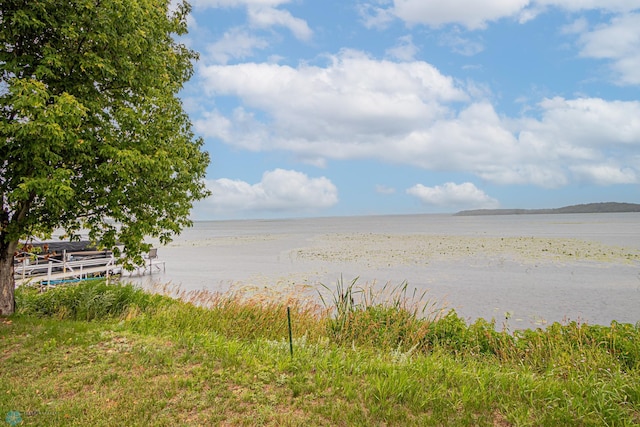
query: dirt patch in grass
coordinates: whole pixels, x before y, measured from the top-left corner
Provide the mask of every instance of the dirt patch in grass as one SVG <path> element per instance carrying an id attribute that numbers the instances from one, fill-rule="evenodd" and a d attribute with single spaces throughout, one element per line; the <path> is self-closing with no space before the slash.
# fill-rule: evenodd
<path id="1" fill-rule="evenodd" d="M 493 415 L 493 426 L 496 427 L 510 427 L 514 425 L 508 421 L 500 412 L 496 410 Z"/>

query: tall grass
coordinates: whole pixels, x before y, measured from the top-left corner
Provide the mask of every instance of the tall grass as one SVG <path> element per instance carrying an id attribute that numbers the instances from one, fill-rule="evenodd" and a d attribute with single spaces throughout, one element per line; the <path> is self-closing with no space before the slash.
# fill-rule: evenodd
<path id="1" fill-rule="evenodd" d="M 327 326 L 327 333 L 332 339 L 341 344 L 370 345 L 381 348 L 401 348 L 405 350 L 415 347 L 426 334 L 428 326 L 441 318 L 443 311 L 436 309 L 436 304 L 426 299 L 426 293 L 417 294 L 416 290 L 409 296 L 407 281 L 394 286 L 388 283 L 379 289 L 372 285 L 359 286 L 357 277 L 346 286 L 341 278 L 336 285 L 335 291 L 325 284 L 321 285 L 323 292 L 318 293 L 326 311 L 325 322 Z"/>
<path id="2" fill-rule="evenodd" d="M 262 289 L 247 289 L 221 294 L 199 291 L 185 292 L 169 287 L 155 290 L 171 294 L 174 298 L 151 294 L 133 286 L 92 282 L 46 290 L 22 287 L 17 290 L 18 316 L 0 325 L 0 337 L 7 345 L 2 360 L 20 374 L 0 376 L 9 393 L 0 395 L 0 406 L 22 409 L 55 402 L 58 413 L 48 425 L 112 425 L 117 421 L 130 425 L 173 424 L 364 425 L 635 425 L 640 423 L 640 326 L 614 322 L 609 326 L 555 323 L 544 329 L 514 331 L 498 330 L 494 321 L 479 320 L 469 325 L 454 311 L 441 308 L 422 293 L 411 290 L 406 283 L 376 287 L 339 280 L 335 287 L 324 286 L 319 299 L 301 298 L 297 292 L 277 293 Z M 286 307 L 292 310 L 295 358 L 288 357 Z M 64 318 L 91 322 L 64 322 Z M 110 405 L 120 401 L 117 411 Z"/>
<path id="3" fill-rule="evenodd" d="M 580 370 L 585 366 L 605 369 L 613 363 L 625 370 L 640 369 L 640 323 L 635 325 L 614 322 L 609 326 L 591 325 L 573 322 L 566 324 L 555 323 L 544 329 L 507 331 L 497 329 L 494 321 L 479 319 L 468 325 L 455 311 L 442 308 L 427 298 L 425 293 L 411 292 L 406 281 L 394 287 L 388 284 L 379 288 L 369 285 L 359 285 L 357 278 L 346 284 L 340 279 L 334 288 L 323 285 L 319 303 L 312 298 L 300 299 L 300 292 L 278 293 L 263 289 L 244 289 L 222 294 L 202 290 L 185 292 L 167 286 L 156 290 L 177 297 L 187 304 L 180 303 L 174 298 L 149 293 L 130 284 L 109 285 L 103 282 L 87 282 L 44 290 L 38 287 L 19 287 L 16 293 L 18 313 L 24 315 L 49 316 L 61 319 L 86 320 L 109 318 L 127 318 L 141 327 L 156 332 L 178 330 L 183 334 L 213 333 L 246 340 L 285 340 L 289 337 L 286 317 L 287 307 L 291 310 L 294 336 L 312 342 L 328 341 L 337 345 L 413 354 L 428 354 L 436 350 L 464 356 L 492 356 L 501 361 L 528 366 L 536 372 Z"/>
<path id="4" fill-rule="evenodd" d="M 324 320 L 327 326 L 327 333 L 336 343 L 426 353 L 437 347 L 456 353 L 464 351 L 472 353 L 495 354 L 504 352 L 504 346 L 512 343 L 513 339 L 509 334 L 496 332 L 494 323 L 480 320 L 470 326 L 453 310 L 449 310 L 428 299 L 426 292 L 410 291 L 406 281 L 395 286 L 387 284 L 379 288 L 369 284 L 359 285 L 357 278 L 345 285 L 341 278 L 337 283 L 335 290 L 323 284 L 320 297 L 328 315 Z"/>
<path id="5" fill-rule="evenodd" d="M 15 295 L 17 309 L 19 314 L 41 316 L 48 316 L 60 319 L 82 320 L 86 321 L 123 316 L 161 305 L 164 300 L 165 305 L 171 301 L 159 295 L 152 295 L 130 284 L 123 285 L 119 284 L 111 285 L 102 280 L 95 281 L 91 280 L 53 287 L 36 285 L 32 286 L 22 286 L 17 289 Z"/>
<path id="6" fill-rule="evenodd" d="M 434 302 L 427 299 L 425 293 L 409 292 L 408 284 L 404 282 L 394 287 L 388 284 L 377 290 L 370 285 L 360 286 L 356 279 L 346 285 L 340 279 L 334 290 L 324 284 L 320 298 L 326 309 L 327 316 L 323 319 L 327 327 L 327 335 L 337 343 L 361 346 L 371 346 L 381 349 L 428 353 L 437 348 L 455 354 L 494 356 L 504 362 L 514 362 L 527 365 L 538 370 L 558 369 L 583 363 L 588 352 L 593 362 L 605 366 L 614 361 L 626 369 L 638 369 L 640 365 L 640 324 L 622 324 L 614 321 L 609 327 L 573 322 L 566 324 L 554 323 L 545 329 L 508 331 L 507 327 L 497 330 L 495 320 L 479 319 L 469 325 L 453 310 L 438 307 Z"/>
<path id="7" fill-rule="evenodd" d="M 286 293 L 273 291 L 266 288 L 244 288 L 222 293 L 199 290 L 185 291 L 169 283 L 153 287 L 152 292 L 170 296 L 173 301 L 179 301 L 181 304 L 166 304 L 160 308 L 140 315 L 137 319 L 131 319 L 134 326 L 149 333 L 163 333 L 167 331 L 179 330 L 182 336 L 191 337 L 198 335 L 216 335 L 247 340 L 261 339 L 276 340 L 283 340 L 288 337 L 288 326 L 286 320 L 287 307 L 291 310 L 293 318 L 293 329 L 295 334 L 308 336 L 315 340 L 325 333 L 322 328 L 322 309 L 315 300 L 301 298 L 299 289 Z"/>

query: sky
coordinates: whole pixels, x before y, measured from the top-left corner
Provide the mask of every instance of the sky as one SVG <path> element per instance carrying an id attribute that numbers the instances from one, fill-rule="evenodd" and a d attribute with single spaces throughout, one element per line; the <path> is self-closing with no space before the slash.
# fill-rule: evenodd
<path id="1" fill-rule="evenodd" d="M 604 201 L 640 203 L 640 0 L 283 0 L 192 0 L 188 34 L 180 41 L 201 54 L 193 76 L 180 94 L 197 136 L 202 137 L 211 159 L 206 182 L 213 196 L 194 205 L 194 220 L 439 213 L 485 208 L 545 208 Z"/>

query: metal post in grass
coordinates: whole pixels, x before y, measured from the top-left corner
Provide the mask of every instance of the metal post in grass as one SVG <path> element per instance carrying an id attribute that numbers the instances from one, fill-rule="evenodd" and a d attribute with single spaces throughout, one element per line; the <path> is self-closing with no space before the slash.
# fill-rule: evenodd
<path id="1" fill-rule="evenodd" d="M 289 342 L 290 354 L 292 358 L 293 356 L 293 350 L 292 333 L 291 318 L 290 311 L 290 307 L 287 307 L 288 328 L 289 334 Z"/>

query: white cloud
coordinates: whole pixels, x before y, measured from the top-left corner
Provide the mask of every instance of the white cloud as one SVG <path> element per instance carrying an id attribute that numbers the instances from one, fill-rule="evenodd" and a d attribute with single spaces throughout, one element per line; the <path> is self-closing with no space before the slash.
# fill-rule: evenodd
<path id="1" fill-rule="evenodd" d="M 218 138 L 226 141 L 231 139 L 234 124 L 232 120 L 221 114 L 216 110 L 203 113 L 201 118 L 194 121 L 194 127 L 196 132 L 205 137 Z"/>
<path id="2" fill-rule="evenodd" d="M 410 61 L 414 60 L 415 56 L 418 52 L 418 48 L 413 42 L 411 35 L 407 35 L 399 38 L 397 44 L 393 47 L 386 50 L 386 54 L 391 57 L 397 59 L 401 61 Z"/>
<path id="3" fill-rule="evenodd" d="M 287 135 L 283 142 L 288 149 L 299 142 L 305 144 L 324 140 L 331 135 L 340 141 L 345 135 L 397 134 L 432 121 L 449 114 L 449 109 L 443 103 L 466 100 L 467 94 L 455 84 L 452 78 L 443 75 L 431 65 L 421 61 L 398 63 L 374 60 L 362 53 L 353 51 L 344 51 L 329 58 L 331 62 L 327 67 L 301 65 L 297 68 L 284 65 L 248 63 L 229 66 L 211 66 L 202 68 L 201 75 L 204 80 L 204 87 L 209 95 L 234 95 L 240 97 L 246 106 L 266 112 L 274 122 L 274 129 Z"/>
<path id="4" fill-rule="evenodd" d="M 469 29 L 480 29 L 485 28 L 488 22 L 511 16 L 515 16 L 529 4 L 529 0 L 449 0 L 445 2 L 441 2 L 418 0 L 395 0 L 393 10 L 395 15 L 406 22 L 412 24 L 425 24 L 436 28 L 445 24 L 458 23 Z"/>
<path id="5" fill-rule="evenodd" d="M 238 180 L 233 180 L 224 178 L 207 181 L 207 186 L 212 192 L 212 196 L 198 206 L 198 210 L 219 213 L 243 211 L 262 212 L 312 212 L 331 207 L 338 202 L 337 187 L 326 177 L 312 178 L 303 173 L 291 170 L 276 169 L 264 173 L 261 182 L 253 184 Z"/>
<path id="6" fill-rule="evenodd" d="M 638 0 L 534 0 L 533 2 L 535 5 L 544 7 L 548 6 L 555 7 L 574 12 L 588 10 L 601 10 L 611 12 L 626 12 L 631 11 L 640 7 Z"/>
<path id="7" fill-rule="evenodd" d="M 312 37 L 313 33 L 305 20 L 295 17 L 288 11 L 277 7 L 289 3 L 293 0 L 192 0 L 192 4 L 196 9 L 217 8 L 246 8 L 248 17 L 249 24 L 254 27 L 261 28 L 269 28 L 277 26 L 285 27 L 291 31 L 295 37 L 301 40 L 308 40 Z M 231 51 L 223 50 L 223 53 L 228 56 L 234 56 Z M 241 42 L 237 46 L 241 48 L 247 48 Z M 242 52 L 236 56 L 242 57 Z M 244 44 L 248 41 L 244 39 Z"/>
<path id="8" fill-rule="evenodd" d="M 249 22 L 253 26 L 263 28 L 269 28 L 275 26 L 281 26 L 287 28 L 293 33 L 295 37 L 301 40 L 308 40 L 312 37 L 313 33 L 306 22 L 301 19 L 293 17 L 288 11 L 278 9 L 271 7 L 248 7 Z"/>
<path id="9" fill-rule="evenodd" d="M 612 164 L 597 164 L 591 165 L 585 164 L 571 167 L 571 170 L 579 181 L 583 181 L 591 183 L 596 183 L 600 185 L 627 184 L 639 183 L 639 175 L 637 171 L 630 168 L 623 168 L 618 165 Z"/>
<path id="10" fill-rule="evenodd" d="M 224 95 L 237 96 L 243 105 L 227 115 L 215 111 L 195 122 L 197 131 L 241 148 L 256 151 L 286 151 L 305 163 L 323 166 L 327 159 L 376 159 L 395 164 L 413 165 L 428 170 L 471 173 L 488 182 L 500 184 L 530 184 L 551 188 L 560 187 L 574 181 L 604 184 L 615 182 L 637 182 L 640 178 L 640 162 L 632 162 L 633 154 L 640 151 L 640 102 L 609 101 L 597 98 L 566 99 L 557 97 L 544 100 L 525 117 L 511 118 L 499 115 L 489 102 L 474 100 L 472 86 L 468 90 L 427 63 L 419 61 L 396 63 L 384 60 L 375 60 L 359 52 L 345 51 L 330 58 L 326 67 L 301 65 L 296 68 L 277 64 L 245 64 L 203 67 L 202 76 L 208 96 Z M 618 168 L 619 175 L 592 172 L 603 166 Z"/>
<path id="11" fill-rule="evenodd" d="M 216 63 L 225 64 L 232 59 L 240 59 L 252 56 L 255 50 L 268 47 L 268 43 L 263 39 L 255 36 L 240 28 L 235 28 L 226 32 L 221 39 L 207 46 L 207 59 L 211 60 Z"/>
<path id="12" fill-rule="evenodd" d="M 592 10 L 598 10 L 614 13 L 623 13 L 635 10 L 640 7 L 638 0 L 451 0 L 444 2 L 421 0 L 394 0 L 392 5 L 384 7 L 378 4 L 361 5 L 361 13 L 368 27 L 382 27 L 387 26 L 393 15 L 409 24 L 422 24 L 434 27 L 438 27 L 448 24 L 459 24 L 470 30 L 484 29 L 489 23 L 505 18 L 517 18 L 520 23 L 524 23 L 533 19 L 550 8 L 557 8 L 572 12 Z"/>
<path id="13" fill-rule="evenodd" d="M 395 188 L 383 185 L 376 185 L 375 190 L 378 194 L 383 194 L 388 195 L 397 193 Z"/>
<path id="14" fill-rule="evenodd" d="M 190 3 L 197 8 L 225 8 L 242 7 L 251 6 L 274 7 L 284 4 L 290 3 L 293 0 L 191 0 Z"/>
<path id="15" fill-rule="evenodd" d="M 561 33 L 566 34 L 580 34 L 585 32 L 589 29 L 589 24 L 586 18 L 582 17 L 575 20 L 571 23 L 566 25 L 561 28 Z"/>
<path id="16" fill-rule="evenodd" d="M 449 182 L 441 186 L 427 187 L 421 184 L 418 184 L 406 190 L 407 193 L 420 199 L 423 204 L 444 207 L 485 208 L 496 208 L 500 205 L 497 200 L 490 197 L 472 183 L 468 182 L 460 184 Z"/>
<path id="17" fill-rule="evenodd" d="M 592 58 L 612 60 L 611 68 L 615 75 L 614 77 L 618 83 L 625 85 L 640 85 L 640 13 L 623 15 L 613 18 L 609 24 L 600 26 L 593 30 L 582 34 L 579 40 L 581 48 L 580 56 Z"/>
<path id="18" fill-rule="evenodd" d="M 562 171 L 560 176 L 567 182 L 571 173 L 576 181 L 605 185 L 616 183 L 629 183 L 640 182 L 640 164 L 633 161 L 633 153 L 637 153 L 640 148 L 640 102 L 607 101 L 597 98 L 582 98 L 570 100 L 558 97 L 544 100 L 538 105 L 541 111 L 541 119 L 523 119 L 517 125 L 519 132 L 519 143 L 527 149 L 528 155 L 536 159 L 537 170 L 550 170 Z M 557 185 L 565 185 L 560 180 Z"/>
<path id="19" fill-rule="evenodd" d="M 358 7 L 358 11 L 365 27 L 370 29 L 374 28 L 381 29 L 385 29 L 395 18 L 395 17 L 391 9 L 367 4 L 360 4 Z"/>
<path id="20" fill-rule="evenodd" d="M 598 98 L 581 98 L 570 100 L 559 97 L 543 100 L 539 105 L 543 112 L 543 116 L 541 122 L 525 124 L 526 128 L 559 145 L 566 144 L 587 149 L 632 149 L 637 150 L 640 143 L 640 101 L 608 101 Z"/>
<path id="21" fill-rule="evenodd" d="M 387 148 L 386 157 L 398 163 L 411 164 L 430 170 L 470 172 L 490 182 L 501 184 L 530 184 L 550 188 L 565 186 L 573 179 L 604 185 L 616 182 L 623 183 L 640 182 L 640 165 L 632 160 L 633 154 L 640 150 L 640 102 L 607 101 L 595 98 L 568 100 L 553 97 L 540 103 L 541 118 L 510 119 L 498 116 L 491 105 L 486 103 L 471 104 L 454 118 L 441 120 L 423 129 L 417 129 L 404 139 L 396 141 Z M 589 170 L 611 171 L 610 163 L 618 165 L 619 174 L 585 173 Z"/>
<path id="22" fill-rule="evenodd" d="M 520 12 L 518 16 L 518 21 L 520 24 L 524 24 L 534 19 L 539 15 L 545 12 L 546 7 L 541 6 L 531 5 Z"/>
<path id="23" fill-rule="evenodd" d="M 442 34 L 439 41 L 442 45 L 450 47 L 453 52 L 466 56 L 473 56 L 483 51 L 484 47 L 483 43 L 462 36 L 460 30 L 456 28 L 452 31 Z"/>

